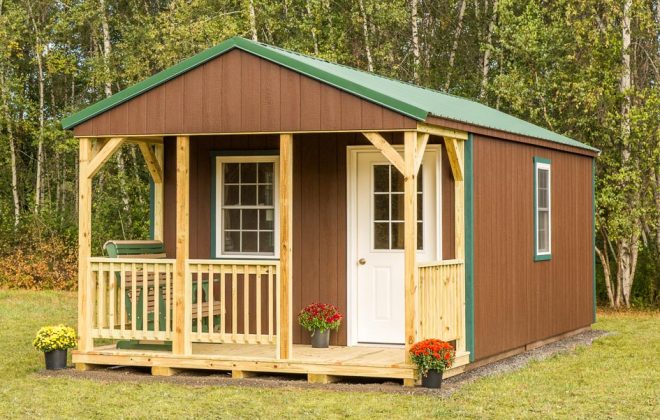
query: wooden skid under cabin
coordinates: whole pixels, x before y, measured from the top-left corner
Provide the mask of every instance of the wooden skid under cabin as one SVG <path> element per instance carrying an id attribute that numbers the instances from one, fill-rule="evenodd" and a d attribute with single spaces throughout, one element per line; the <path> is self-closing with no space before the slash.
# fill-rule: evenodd
<path id="1" fill-rule="evenodd" d="M 72 129 L 80 144 L 79 346 L 72 359 L 81 370 L 99 365 L 147 366 L 156 374 L 170 374 L 181 368 L 231 371 L 236 378 L 259 372 L 306 374 L 310 381 L 325 382 L 344 376 L 395 378 L 411 386 L 417 379 L 406 353 L 414 342 L 431 337 L 455 343 L 457 361 L 447 375 L 457 374 L 470 367 L 525 350 L 534 344 L 587 328 L 594 321 L 593 214 L 592 167 L 598 150 L 471 101 L 239 38 L 233 38 L 63 120 L 63 127 Z M 91 244 L 92 185 L 94 176 L 119 148 L 130 143 L 139 146 L 153 181 L 150 241 L 108 241 L 104 256 L 93 254 Z M 297 324 L 297 312 L 312 302 L 333 303 L 345 316 L 340 330 L 332 333 L 330 349 L 311 349 L 309 335 Z"/>

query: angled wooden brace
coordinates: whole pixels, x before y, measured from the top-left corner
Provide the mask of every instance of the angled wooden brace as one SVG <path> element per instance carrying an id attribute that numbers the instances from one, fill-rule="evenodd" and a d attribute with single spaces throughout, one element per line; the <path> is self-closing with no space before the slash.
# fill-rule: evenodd
<path id="1" fill-rule="evenodd" d="M 448 137 L 444 138 L 449 161 L 454 179 L 456 181 L 463 181 L 463 159 L 461 154 L 458 149 L 457 139 Z"/>
<path id="2" fill-rule="evenodd" d="M 126 140 L 125 138 L 111 138 L 98 152 L 89 163 L 88 168 L 87 177 L 91 179 L 112 156 Z"/>
<path id="3" fill-rule="evenodd" d="M 150 145 L 146 143 L 138 143 L 139 148 L 144 158 L 147 165 L 149 171 L 154 182 L 158 184 L 163 182 L 163 171 L 156 155 L 154 151 Z"/>
<path id="4" fill-rule="evenodd" d="M 417 132 L 417 144 L 415 161 L 414 170 L 416 175 L 419 171 L 424 157 L 425 150 L 430 136 L 428 133 L 423 133 Z"/>
<path id="5" fill-rule="evenodd" d="M 406 176 L 405 164 L 403 158 L 394 148 L 383 136 L 376 132 L 363 132 L 363 135 L 383 154 L 392 165 L 396 167 L 399 172 L 405 176 Z"/>

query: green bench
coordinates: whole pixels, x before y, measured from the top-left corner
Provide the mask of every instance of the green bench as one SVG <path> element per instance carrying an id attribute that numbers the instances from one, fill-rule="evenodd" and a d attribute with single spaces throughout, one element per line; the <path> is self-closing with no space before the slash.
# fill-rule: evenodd
<path id="1" fill-rule="evenodd" d="M 111 258 L 157 259 L 166 258 L 165 248 L 162 241 L 150 240 L 112 240 L 105 243 L 103 248 L 107 256 Z M 127 319 L 132 324 L 132 282 L 136 281 L 136 290 L 138 297 L 136 304 L 136 314 L 135 325 L 137 330 L 143 330 L 145 321 L 143 308 L 145 304 L 145 300 L 143 284 L 144 278 L 143 273 L 139 271 L 133 280 L 132 271 L 125 273 L 124 280 L 126 289 L 124 295 Z M 147 310 L 147 331 L 155 331 L 155 292 L 153 275 L 147 277 L 148 284 L 146 300 Z M 159 306 L 158 321 L 159 331 L 165 331 L 166 323 L 166 304 L 165 273 L 160 273 L 159 278 L 158 308 Z M 213 302 L 213 309 L 214 325 L 220 326 L 221 302 Z M 117 342 L 117 348 L 144 348 L 145 344 L 136 344 L 135 340 L 124 341 Z M 208 332 L 209 327 L 208 323 L 209 305 L 204 305 L 202 313 L 202 332 Z M 209 283 L 208 279 L 202 282 L 202 302 L 207 301 Z M 197 332 L 197 312 L 193 311 L 192 331 Z M 197 282 L 193 282 L 193 303 L 197 304 Z M 117 282 L 121 282 L 121 273 L 115 272 Z M 169 308 L 173 309 L 172 303 Z"/>

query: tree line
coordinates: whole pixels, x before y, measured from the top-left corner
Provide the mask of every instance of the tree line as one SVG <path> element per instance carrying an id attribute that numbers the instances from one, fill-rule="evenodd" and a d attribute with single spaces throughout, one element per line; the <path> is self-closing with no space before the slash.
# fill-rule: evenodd
<path id="1" fill-rule="evenodd" d="M 61 118 L 230 37 L 239 35 L 461 96 L 471 98 L 601 149 L 596 168 L 598 297 L 612 306 L 658 305 L 660 277 L 660 1 L 649 0 L 337 0 L 0 0 L 0 285 L 31 287 L 75 287 L 75 277 L 65 269 L 75 259 L 77 222 L 77 142 L 60 125 Z M 148 175 L 137 151 L 127 147 L 96 177 L 93 226 L 95 252 L 100 252 L 101 238 L 143 238 L 148 236 Z"/>

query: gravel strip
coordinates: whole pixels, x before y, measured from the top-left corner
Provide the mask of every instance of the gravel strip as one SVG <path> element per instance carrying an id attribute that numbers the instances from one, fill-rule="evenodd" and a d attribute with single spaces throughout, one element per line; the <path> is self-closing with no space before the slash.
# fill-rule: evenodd
<path id="1" fill-rule="evenodd" d="M 242 386 L 260 388 L 299 389 L 319 389 L 346 392 L 383 392 L 397 394 L 432 395 L 444 397 L 451 395 L 465 385 L 483 377 L 511 372 L 522 368 L 532 361 L 543 360 L 556 354 L 573 351 L 577 346 L 589 346 L 594 340 L 609 334 L 607 331 L 589 330 L 579 334 L 554 342 L 530 351 L 480 367 L 444 380 L 441 391 L 419 387 L 411 388 L 401 386 L 400 382 L 394 382 L 381 379 L 343 377 L 341 382 L 327 385 L 307 383 L 305 375 L 276 375 L 262 374 L 254 378 L 232 379 L 230 373 L 200 370 L 184 370 L 179 374 L 169 377 L 151 376 L 149 368 L 121 367 L 110 367 L 96 370 L 81 372 L 71 368 L 59 371 L 40 371 L 39 375 L 47 377 L 63 377 L 94 380 L 104 383 L 121 382 L 146 383 L 165 383 L 178 384 L 196 387 L 215 386 Z"/>

